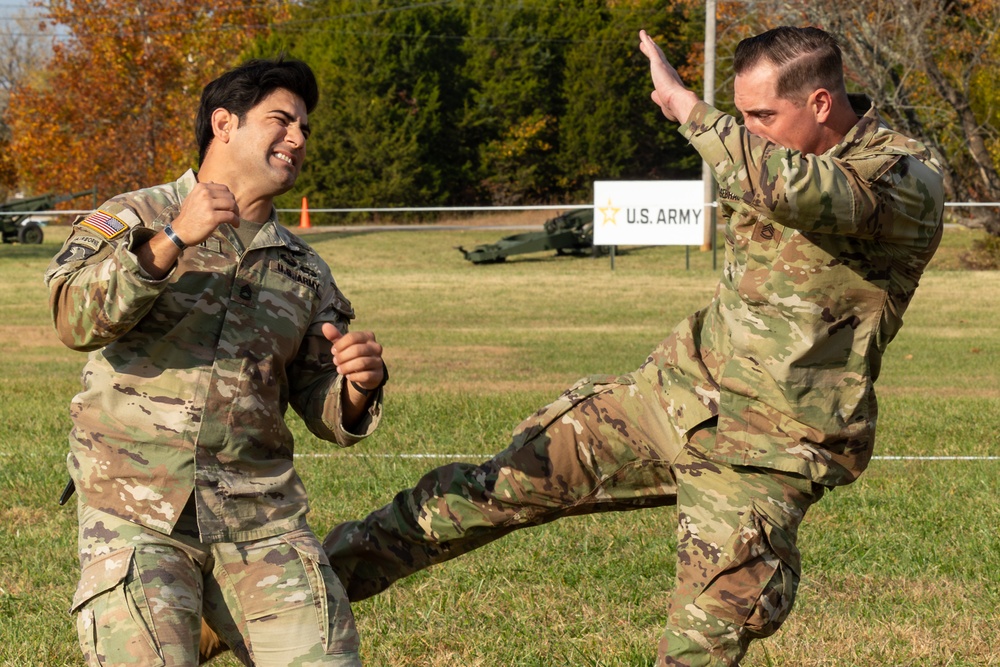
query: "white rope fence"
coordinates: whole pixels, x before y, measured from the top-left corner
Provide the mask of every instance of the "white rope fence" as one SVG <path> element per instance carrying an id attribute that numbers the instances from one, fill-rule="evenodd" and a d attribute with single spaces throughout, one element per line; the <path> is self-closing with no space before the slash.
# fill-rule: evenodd
<path id="1" fill-rule="evenodd" d="M 559 210 L 595 208 L 593 203 L 581 204 L 536 205 L 508 206 L 398 207 L 342 208 L 310 208 L 309 213 L 338 213 L 342 214 L 357 213 L 409 213 L 432 212 L 492 212 L 546 210 Z M 94 209 L 75 209 L 73 210 L 43 210 L 30 212 L 31 216 L 79 215 L 90 213 Z M 957 208 L 977 208 L 1000 207 L 1000 202 L 946 202 L 944 207 Z M 0 211 L 0 215 L 5 216 L 26 215 L 25 211 Z M 279 213 L 298 213 L 302 209 L 277 209 Z M 718 206 L 713 201 L 709 206 Z"/>
<path id="2" fill-rule="evenodd" d="M 489 212 L 594 208 L 595 204 L 564 204 L 558 205 L 489 206 L 429 207 L 382 207 L 360 208 L 323 208 L 309 209 L 310 213 L 408 213 L 431 212 Z M 353 453 L 330 453 L 296 454 L 295 458 L 361 458 L 384 459 L 439 459 L 456 460 L 465 459 L 484 460 L 489 458 L 490 454 L 450 454 L 416 453 L 373 454 Z M 872 456 L 872 461 L 1000 461 L 1000 456 L 888 456 Z M 1000 207 L 1000 202 L 946 202 L 944 206 L 956 208 Z M 53 210 L 33 211 L 31 215 L 43 216 L 54 215 L 78 215 L 90 213 L 92 209 L 84 210 Z M 296 213 L 301 209 L 277 209 L 279 213 Z M 0 215 L 24 215 L 24 212 L 10 212 L 0 211 Z M 713 202 L 710 206 L 718 206 Z M 0 455 L 8 454 L 0 451 Z"/>
<path id="3" fill-rule="evenodd" d="M 449 460 L 467 460 L 484 461 L 491 458 L 492 454 L 412 453 L 369 453 L 347 452 L 331 452 L 329 453 L 298 453 L 293 456 L 297 459 L 333 459 L 340 458 L 373 459 L 430 460 L 440 459 Z M 1000 461 L 1000 456 L 975 456 L 967 455 L 945 456 L 924 456 L 916 455 L 898 456 L 888 455 L 886 456 L 872 456 L 873 461 L 951 462 L 979 462 Z M 0 452 L 0 457 L 14 456 L 15 452 Z"/>
<path id="4" fill-rule="evenodd" d="M 387 207 L 365 208 L 309 208 L 309 213 L 390 213 L 467 211 L 478 212 L 508 211 L 549 210 L 559 210 L 583 208 L 594 208 L 593 204 L 567 204 L 563 205 L 489 206 L 427 207 Z M 0 211 L 0 215 L 11 216 L 29 214 L 33 216 L 72 215 L 79 215 L 91 213 L 94 209 L 74 209 L 72 210 L 44 210 L 27 212 L 21 211 Z M 301 209 L 297 208 L 276 209 L 280 213 L 299 213 Z"/>
<path id="5" fill-rule="evenodd" d="M 295 454 L 295 458 L 312 459 L 342 458 L 395 459 L 413 460 L 428 459 L 439 459 L 454 460 L 471 459 L 479 461 L 491 458 L 491 454 L 409 453 L 362 453 L 352 452 L 334 453 L 311 453 Z M 873 456 L 872 461 L 916 461 L 920 462 L 965 461 L 979 462 L 986 461 L 1000 461 L 1000 456 L 922 456 L 918 455 L 906 456 Z"/>
<path id="6" fill-rule="evenodd" d="M 470 459 L 477 461 L 486 461 L 494 456 L 490 454 L 409 454 L 405 453 L 391 454 L 371 454 L 359 452 L 317 452 L 309 454 L 296 454 L 294 458 L 301 459 L 400 459 L 409 460 L 432 459 L 447 459 L 451 460 Z M 1000 461 L 1000 456 L 873 456 L 871 461 Z M 0 452 L 0 456 L 14 456 L 16 452 Z"/>

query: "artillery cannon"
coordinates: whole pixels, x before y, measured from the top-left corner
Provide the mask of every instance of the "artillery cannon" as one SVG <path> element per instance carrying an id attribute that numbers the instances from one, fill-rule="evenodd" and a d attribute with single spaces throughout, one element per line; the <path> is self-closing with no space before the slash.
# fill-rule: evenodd
<path id="1" fill-rule="evenodd" d="M 475 264 L 503 262 L 510 255 L 555 250 L 558 255 L 569 254 L 581 256 L 586 255 L 598 256 L 607 252 L 605 248 L 593 245 L 593 208 L 582 208 L 573 210 L 546 221 L 541 232 L 528 232 L 505 237 L 495 243 L 479 245 L 471 250 L 466 250 L 460 245 L 457 249 L 463 253 L 464 258 Z"/>
<path id="2" fill-rule="evenodd" d="M 39 211 L 52 209 L 56 204 L 89 194 L 94 194 L 95 190 L 91 189 L 82 192 L 65 195 L 58 195 L 50 194 L 27 198 L 11 200 L 0 205 L 0 228 L 3 243 L 16 242 L 24 244 L 41 244 L 44 236 L 41 224 L 35 220 L 31 219 L 32 214 Z"/>

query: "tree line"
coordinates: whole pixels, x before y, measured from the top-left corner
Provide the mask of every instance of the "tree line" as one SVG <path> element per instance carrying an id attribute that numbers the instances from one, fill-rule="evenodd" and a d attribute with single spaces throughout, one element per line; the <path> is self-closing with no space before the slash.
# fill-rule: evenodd
<path id="1" fill-rule="evenodd" d="M 643 27 L 659 41 L 691 87 L 701 91 L 704 6 L 699 0 L 340 0 L 235 0 L 219 6 L 206 0 L 48 0 L 42 5 L 49 32 L 58 31 L 50 58 L 12 85 L 4 120 L 10 142 L 0 162 L 14 165 L 17 187 L 30 193 L 98 188 L 101 197 L 168 179 L 196 163 L 191 130 L 199 91 L 209 79 L 243 59 L 284 53 L 312 64 L 321 84 L 321 102 L 309 120 L 313 128 L 306 167 L 295 189 L 278 202 L 292 208 L 306 195 L 314 208 L 589 202 L 592 180 L 688 178 L 699 176 L 699 159 L 649 100 L 647 65 L 637 48 L 637 31 Z M 817 25 L 837 35 L 845 51 L 850 88 L 871 94 L 891 124 L 931 145 L 946 168 L 950 199 L 1000 201 L 997 87 L 1000 9 L 994 0 L 865 0 L 853 3 L 815 3 L 804 0 L 758 0 L 753 3 L 719 1 L 719 106 L 732 111 L 729 57 L 737 39 L 780 23 Z"/>
<path id="2" fill-rule="evenodd" d="M 649 100 L 648 66 L 636 47 L 640 27 L 660 36 L 676 58 L 685 60 L 698 32 L 687 6 L 663 1 L 637 3 L 591 0 L 576 2 L 434 2 L 389 12 L 389 3 L 359 3 L 353 0 L 316 0 L 303 8 L 301 21 L 278 29 L 258 50 L 263 53 L 286 50 L 309 62 L 316 70 L 325 100 L 313 116 L 316 131 L 310 141 L 310 164 L 300 182 L 301 192 L 322 206 L 385 206 L 554 203 L 588 201 L 593 179 L 650 179 L 697 175 L 698 158 Z"/>
<path id="3" fill-rule="evenodd" d="M 494 1 L 309 0 L 295 4 L 273 0 L 239 0 L 220 9 L 204 0 L 48 0 L 45 16 L 66 36 L 55 41 L 51 59 L 14 90 L 5 116 L 21 189 L 34 192 L 79 190 L 96 186 L 100 197 L 164 180 L 196 163 L 191 130 L 200 87 L 223 69 L 249 57 L 268 57 L 280 53 L 307 61 L 320 81 L 321 102 L 310 118 L 309 158 L 298 185 L 278 203 L 293 207 L 303 195 L 314 205 L 344 207 L 546 203 L 586 201 L 594 178 L 648 179 L 698 175 L 698 157 L 650 103 L 647 67 L 636 46 L 640 27 L 660 36 L 673 57 L 683 63 L 699 37 L 702 18 L 685 3 L 596 0 L 569 3 L 540 0 Z"/>

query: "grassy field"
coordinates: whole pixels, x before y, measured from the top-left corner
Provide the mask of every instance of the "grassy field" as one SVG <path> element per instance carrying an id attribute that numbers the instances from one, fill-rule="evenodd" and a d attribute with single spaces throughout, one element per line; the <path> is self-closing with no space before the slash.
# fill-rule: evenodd
<path id="1" fill-rule="evenodd" d="M 360 517 L 449 456 L 478 461 L 503 447 L 511 428 L 583 374 L 631 371 L 678 320 L 707 301 L 716 283 L 710 255 L 692 252 L 690 271 L 682 249 L 634 249 L 619 255 L 616 262 L 535 255 L 495 266 L 472 266 L 453 247 L 497 240 L 503 232 L 481 231 L 318 232 L 309 239 L 329 261 L 360 316 L 356 326 L 377 331 L 392 372 L 382 429 L 354 450 L 298 460 L 314 504 L 310 523 L 320 535 L 339 520 Z M 1000 665 L 1000 460 L 880 460 L 854 485 L 830 494 L 812 511 L 800 534 L 805 570 L 796 609 L 779 635 L 753 646 L 745 666 L 921 666 Z M 668 509 L 576 518 L 517 534 L 474 553 L 407 579 L 376 598 L 355 605 L 366 664 L 374 666 L 651 666 L 673 582 L 676 512 Z M 50 228 L 44 246 L 0 246 L 0 639 L 0 665 L 82 665 L 68 608 L 76 580 L 75 511 L 55 504 L 64 482 L 68 408 L 84 357 L 60 346 L 49 326 L 42 272 L 57 248 L 60 230 Z M 906 318 L 906 325 L 886 356 L 880 387 L 879 456 L 1000 456 L 1000 273 L 959 271 L 957 257 L 975 235 L 951 229 Z M 293 417 L 300 455 L 331 453 Z M 441 455 L 440 459 L 406 458 L 412 454 Z"/>

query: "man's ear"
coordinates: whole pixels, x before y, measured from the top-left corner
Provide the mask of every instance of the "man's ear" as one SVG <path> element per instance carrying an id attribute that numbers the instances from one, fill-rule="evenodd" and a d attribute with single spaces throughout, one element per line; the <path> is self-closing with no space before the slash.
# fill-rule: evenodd
<path id="1" fill-rule="evenodd" d="M 213 111 L 211 118 L 211 125 L 214 137 L 224 143 L 228 143 L 230 131 L 234 129 L 238 125 L 238 120 L 236 115 L 223 108 L 218 108 Z"/>
<path id="2" fill-rule="evenodd" d="M 829 119 L 833 106 L 833 98 L 831 94 L 827 89 L 819 88 L 810 95 L 809 102 L 813 110 L 814 115 L 818 123 L 824 123 Z"/>

